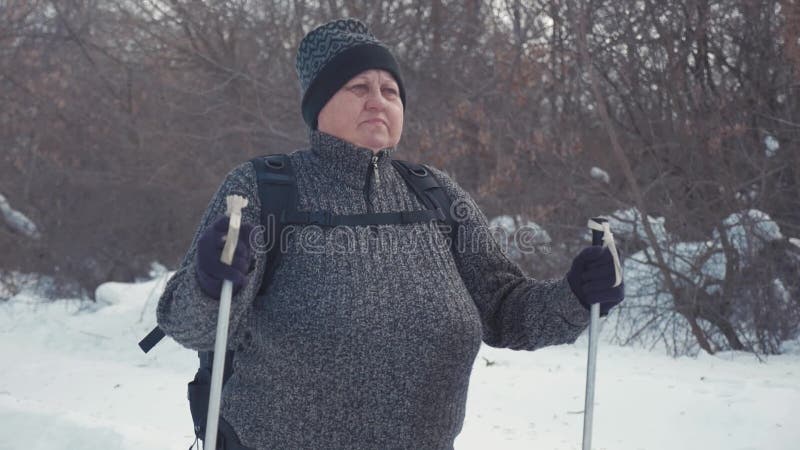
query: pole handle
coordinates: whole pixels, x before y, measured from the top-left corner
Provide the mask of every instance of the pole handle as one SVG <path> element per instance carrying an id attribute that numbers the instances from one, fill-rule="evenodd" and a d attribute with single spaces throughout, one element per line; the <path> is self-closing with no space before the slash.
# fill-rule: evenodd
<path id="1" fill-rule="evenodd" d="M 593 228 L 591 229 L 592 237 L 592 246 L 602 246 L 603 244 L 604 231 Z M 602 227 L 602 223 L 607 222 L 607 220 L 603 218 L 592 218 L 591 220 L 601 225 Z"/>
<path id="2" fill-rule="evenodd" d="M 615 272 L 615 281 L 612 287 L 618 287 L 622 282 L 622 268 L 615 242 L 613 233 L 611 232 L 608 220 L 600 217 L 596 217 L 589 220 L 587 226 L 592 230 L 592 245 L 607 247 L 612 255 Z"/>
<path id="3" fill-rule="evenodd" d="M 237 195 L 231 195 L 226 197 L 227 206 L 226 215 L 230 217 L 228 231 L 225 239 L 225 243 L 220 260 L 227 265 L 231 265 L 239 236 L 239 232 L 241 225 L 241 210 L 248 205 L 248 200 L 244 197 Z"/>

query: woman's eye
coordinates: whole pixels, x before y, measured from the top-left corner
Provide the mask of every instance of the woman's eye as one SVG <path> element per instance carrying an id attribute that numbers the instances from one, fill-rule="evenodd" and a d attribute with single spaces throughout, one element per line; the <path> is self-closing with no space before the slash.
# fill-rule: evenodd
<path id="1" fill-rule="evenodd" d="M 383 88 L 383 92 L 388 95 L 393 96 L 399 95 L 396 89 L 392 88 Z"/>
<path id="2" fill-rule="evenodd" d="M 355 85 L 350 88 L 353 92 L 359 95 L 363 94 L 367 92 L 368 92 L 368 88 L 366 85 L 362 84 L 357 84 L 359 85 Z"/>

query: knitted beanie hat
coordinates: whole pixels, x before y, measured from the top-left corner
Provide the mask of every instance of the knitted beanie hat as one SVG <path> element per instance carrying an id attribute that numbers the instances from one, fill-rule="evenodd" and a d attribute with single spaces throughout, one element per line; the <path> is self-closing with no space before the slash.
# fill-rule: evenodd
<path id="1" fill-rule="evenodd" d="M 317 129 L 317 116 L 328 101 L 344 84 L 357 74 L 370 69 L 383 69 L 392 74 L 399 87 L 399 94 L 404 107 L 406 103 L 404 87 L 397 62 L 386 46 L 376 39 L 369 31 L 366 25 L 355 19 L 339 19 L 320 26 L 308 33 L 302 40 L 297 51 L 296 68 L 300 82 L 302 99 L 301 105 L 303 118 L 311 129 Z"/>

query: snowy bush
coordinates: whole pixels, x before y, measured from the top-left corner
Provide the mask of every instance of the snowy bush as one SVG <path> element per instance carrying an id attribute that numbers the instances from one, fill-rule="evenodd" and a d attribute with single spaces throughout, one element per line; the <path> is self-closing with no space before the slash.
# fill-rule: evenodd
<path id="1" fill-rule="evenodd" d="M 797 337 L 800 326 L 800 286 L 797 275 L 800 271 L 800 249 L 783 236 L 777 223 L 762 211 L 752 209 L 728 215 L 706 241 L 682 242 L 666 233 L 663 219 L 648 218 L 658 241 L 658 255 L 653 245 L 629 255 L 624 262 L 626 301 L 617 309 L 616 337 L 620 342 L 653 345 L 661 341 L 673 354 L 691 354 L 703 349 L 710 351 L 733 349 L 778 354 L 782 342 Z M 624 238 L 649 242 L 642 232 L 641 214 L 631 209 L 612 213 L 610 220 L 615 234 Z"/>
<path id="2" fill-rule="evenodd" d="M 33 298 L 61 299 L 72 298 L 87 298 L 86 292 L 74 281 L 62 280 L 51 276 L 35 273 L 24 273 L 16 271 L 0 271 L 0 301 L 5 301 L 13 298 L 18 295 L 23 295 Z"/>
<path id="3" fill-rule="evenodd" d="M 489 225 L 494 236 L 503 247 L 510 257 L 517 259 L 521 258 L 527 254 L 534 253 L 538 251 L 547 252 L 550 244 L 552 240 L 548 232 L 542 227 L 533 221 L 525 220 L 519 215 L 513 217 L 509 215 L 501 215 L 490 220 Z"/>
<path id="4" fill-rule="evenodd" d="M 766 213 L 753 209 L 740 213 L 731 214 L 723 222 L 724 236 L 736 251 L 739 257 L 745 260 L 751 258 L 769 242 L 783 239 L 779 226 Z M 717 228 L 713 233 L 713 240 L 721 246 L 723 237 Z"/>
<path id="5" fill-rule="evenodd" d="M 542 226 L 519 215 L 503 215 L 492 218 L 489 222 L 490 232 L 509 258 L 519 264 L 527 271 L 538 274 L 562 271 L 563 262 L 558 258 L 553 258 L 552 239 L 550 235 Z"/>
<path id="6" fill-rule="evenodd" d="M 648 245 L 651 244 L 644 227 L 641 213 L 635 208 L 631 208 L 626 210 L 619 210 L 614 212 L 607 218 L 614 235 L 622 239 L 632 241 L 640 241 Z M 648 215 L 647 219 L 657 241 L 661 245 L 665 245 L 668 241 L 669 237 L 664 225 L 665 221 L 664 217 L 652 217 Z"/>

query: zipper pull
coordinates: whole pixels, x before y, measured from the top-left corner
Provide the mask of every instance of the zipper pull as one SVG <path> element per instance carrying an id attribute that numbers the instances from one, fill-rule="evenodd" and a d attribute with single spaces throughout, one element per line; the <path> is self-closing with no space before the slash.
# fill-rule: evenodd
<path id="1" fill-rule="evenodd" d="M 381 184 L 380 183 L 379 173 L 378 168 L 378 156 L 373 154 L 372 159 L 372 163 L 375 176 L 376 184 L 377 185 Z"/>

